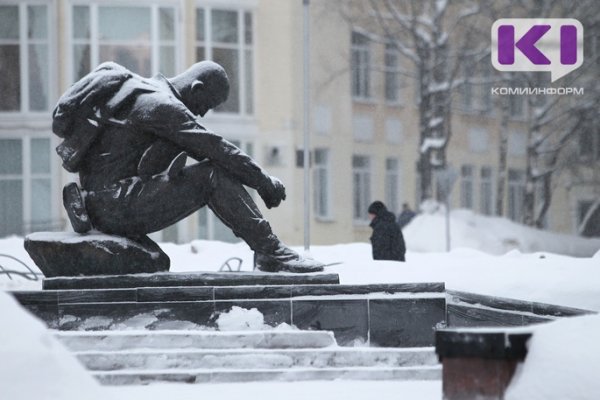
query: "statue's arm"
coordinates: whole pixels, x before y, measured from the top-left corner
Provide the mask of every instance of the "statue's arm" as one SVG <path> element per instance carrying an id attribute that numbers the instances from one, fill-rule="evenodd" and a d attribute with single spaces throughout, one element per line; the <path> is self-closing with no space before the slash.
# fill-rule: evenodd
<path id="1" fill-rule="evenodd" d="M 198 123 L 193 115 L 185 109 L 176 105 L 165 110 L 163 107 L 145 115 L 152 115 L 152 123 L 144 120 L 144 130 L 152 132 L 159 137 L 173 142 L 191 157 L 197 160 L 207 159 L 236 178 L 243 184 L 257 190 L 269 208 L 278 206 L 285 197 L 285 187 L 278 179 L 270 176 L 249 156 L 230 142 L 218 135 L 207 130 Z"/>

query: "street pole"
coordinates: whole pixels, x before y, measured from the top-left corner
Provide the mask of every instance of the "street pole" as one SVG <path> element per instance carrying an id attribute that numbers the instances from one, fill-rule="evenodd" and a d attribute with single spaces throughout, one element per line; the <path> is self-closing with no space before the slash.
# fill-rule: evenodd
<path id="1" fill-rule="evenodd" d="M 309 21 L 310 15 L 309 4 L 310 0 L 303 0 L 303 32 L 304 36 L 303 45 L 303 80 L 304 122 L 303 126 L 304 144 L 303 158 L 304 178 L 304 249 L 307 253 L 310 248 L 310 121 L 310 76 L 309 72 L 310 64 L 309 32 L 310 26 Z"/>
<path id="2" fill-rule="evenodd" d="M 451 246 L 450 225 L 450 196 L 449 189 L 446 195 L 446 246 L 447 253 L 451 251 Z"/>

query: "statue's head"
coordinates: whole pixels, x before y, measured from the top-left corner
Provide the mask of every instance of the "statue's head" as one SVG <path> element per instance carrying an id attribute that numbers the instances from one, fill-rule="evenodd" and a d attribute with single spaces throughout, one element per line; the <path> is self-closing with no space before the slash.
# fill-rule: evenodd
<path id="1" fill-rule="evenodd" d="M 217 63 L 210 61 L 202 61 L 193 65 L 185 71 L 170 80 L 174 86 L 178 89 L 182 97 L 184 104 L 196 115 L 203 116 L 210 110 L 225 102 L 229 93 L 229 81 L 225 70 Z"/>

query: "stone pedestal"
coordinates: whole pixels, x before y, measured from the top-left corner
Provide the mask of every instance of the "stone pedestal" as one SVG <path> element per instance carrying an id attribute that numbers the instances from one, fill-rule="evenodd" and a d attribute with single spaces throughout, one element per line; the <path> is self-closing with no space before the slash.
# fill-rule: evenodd
<path id="1" fill-rule="evenodd" d="M 99 233 L 81 234 L 69 232 L 38 232 L 26 236 L 24 246 L 35 263 L 46 277 L 93 275 L 109 275 L 162 272 L 169 270 L 170 261 L 168 257 L 155 242 L 146 237 L 135 239 L 127 238 Z"/>

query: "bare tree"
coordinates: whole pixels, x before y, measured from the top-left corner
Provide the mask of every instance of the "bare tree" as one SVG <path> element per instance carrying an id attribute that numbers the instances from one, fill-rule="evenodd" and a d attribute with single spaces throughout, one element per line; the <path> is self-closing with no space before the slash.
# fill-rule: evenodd
<path id="1" fill-rule="evenodd" d="M 582 131 L 600 122 L 596 111 L 600 101 L 600 93 L 595 82 L 598 54 L 588 54 L 581 68 L 561 79 L 558 83 L 561 87 L 570 87 L 585 88 L 584 95 L 578 96 L 548 96 L 544 94 L 527 97 L 527 137 L 525 183 L 525 190 L 523 202 L 523 223 L 541 228 L 552 200 L 553 179 L 561 173 L 564 164 L 560 162 L 562 153 L 570 142 L 577 139 Z M 596 8 L 593 1 L 567 2 L 560 0 L 539 2 L 535 0 L 522 3 L 529 7 L 527 14 L 539 15 L 546 18 L 553 17 L 577 17 L 586 27 L 586 37 L 595 38 L 600 34 Z M 548 75 L 538 73 L 521 73 L 519 80 L 529 87 L 548 87 Z"/>
<path id="2" fill-rule="evenodd" d="M 454 91 L 462 84 L 462 64 L 467 57 L 476 57 L 489 52 L 489 42 L 480 40 L 482 24 L 477 23 L 477 18 L 487 1 L 466 0 L 456 4 L 447 0 L 369 0 L 362 15 L 371 20 L 362 22 L 376 28 L 374 34 L 387 44 L 391 45 L 412 64 L 411 71 L 406 74 L 412 79 L 416 88 L 419 118 L 419 158 L 417 164 L 417 171 L 420 177 L 418 190 L 421 200 L 433 197 L 432 181 L 434 169 L 446 167 L 446 150 L 451 137 L 451 105 Z M 484 37 L 489 37 L 489 31 Z"/>

